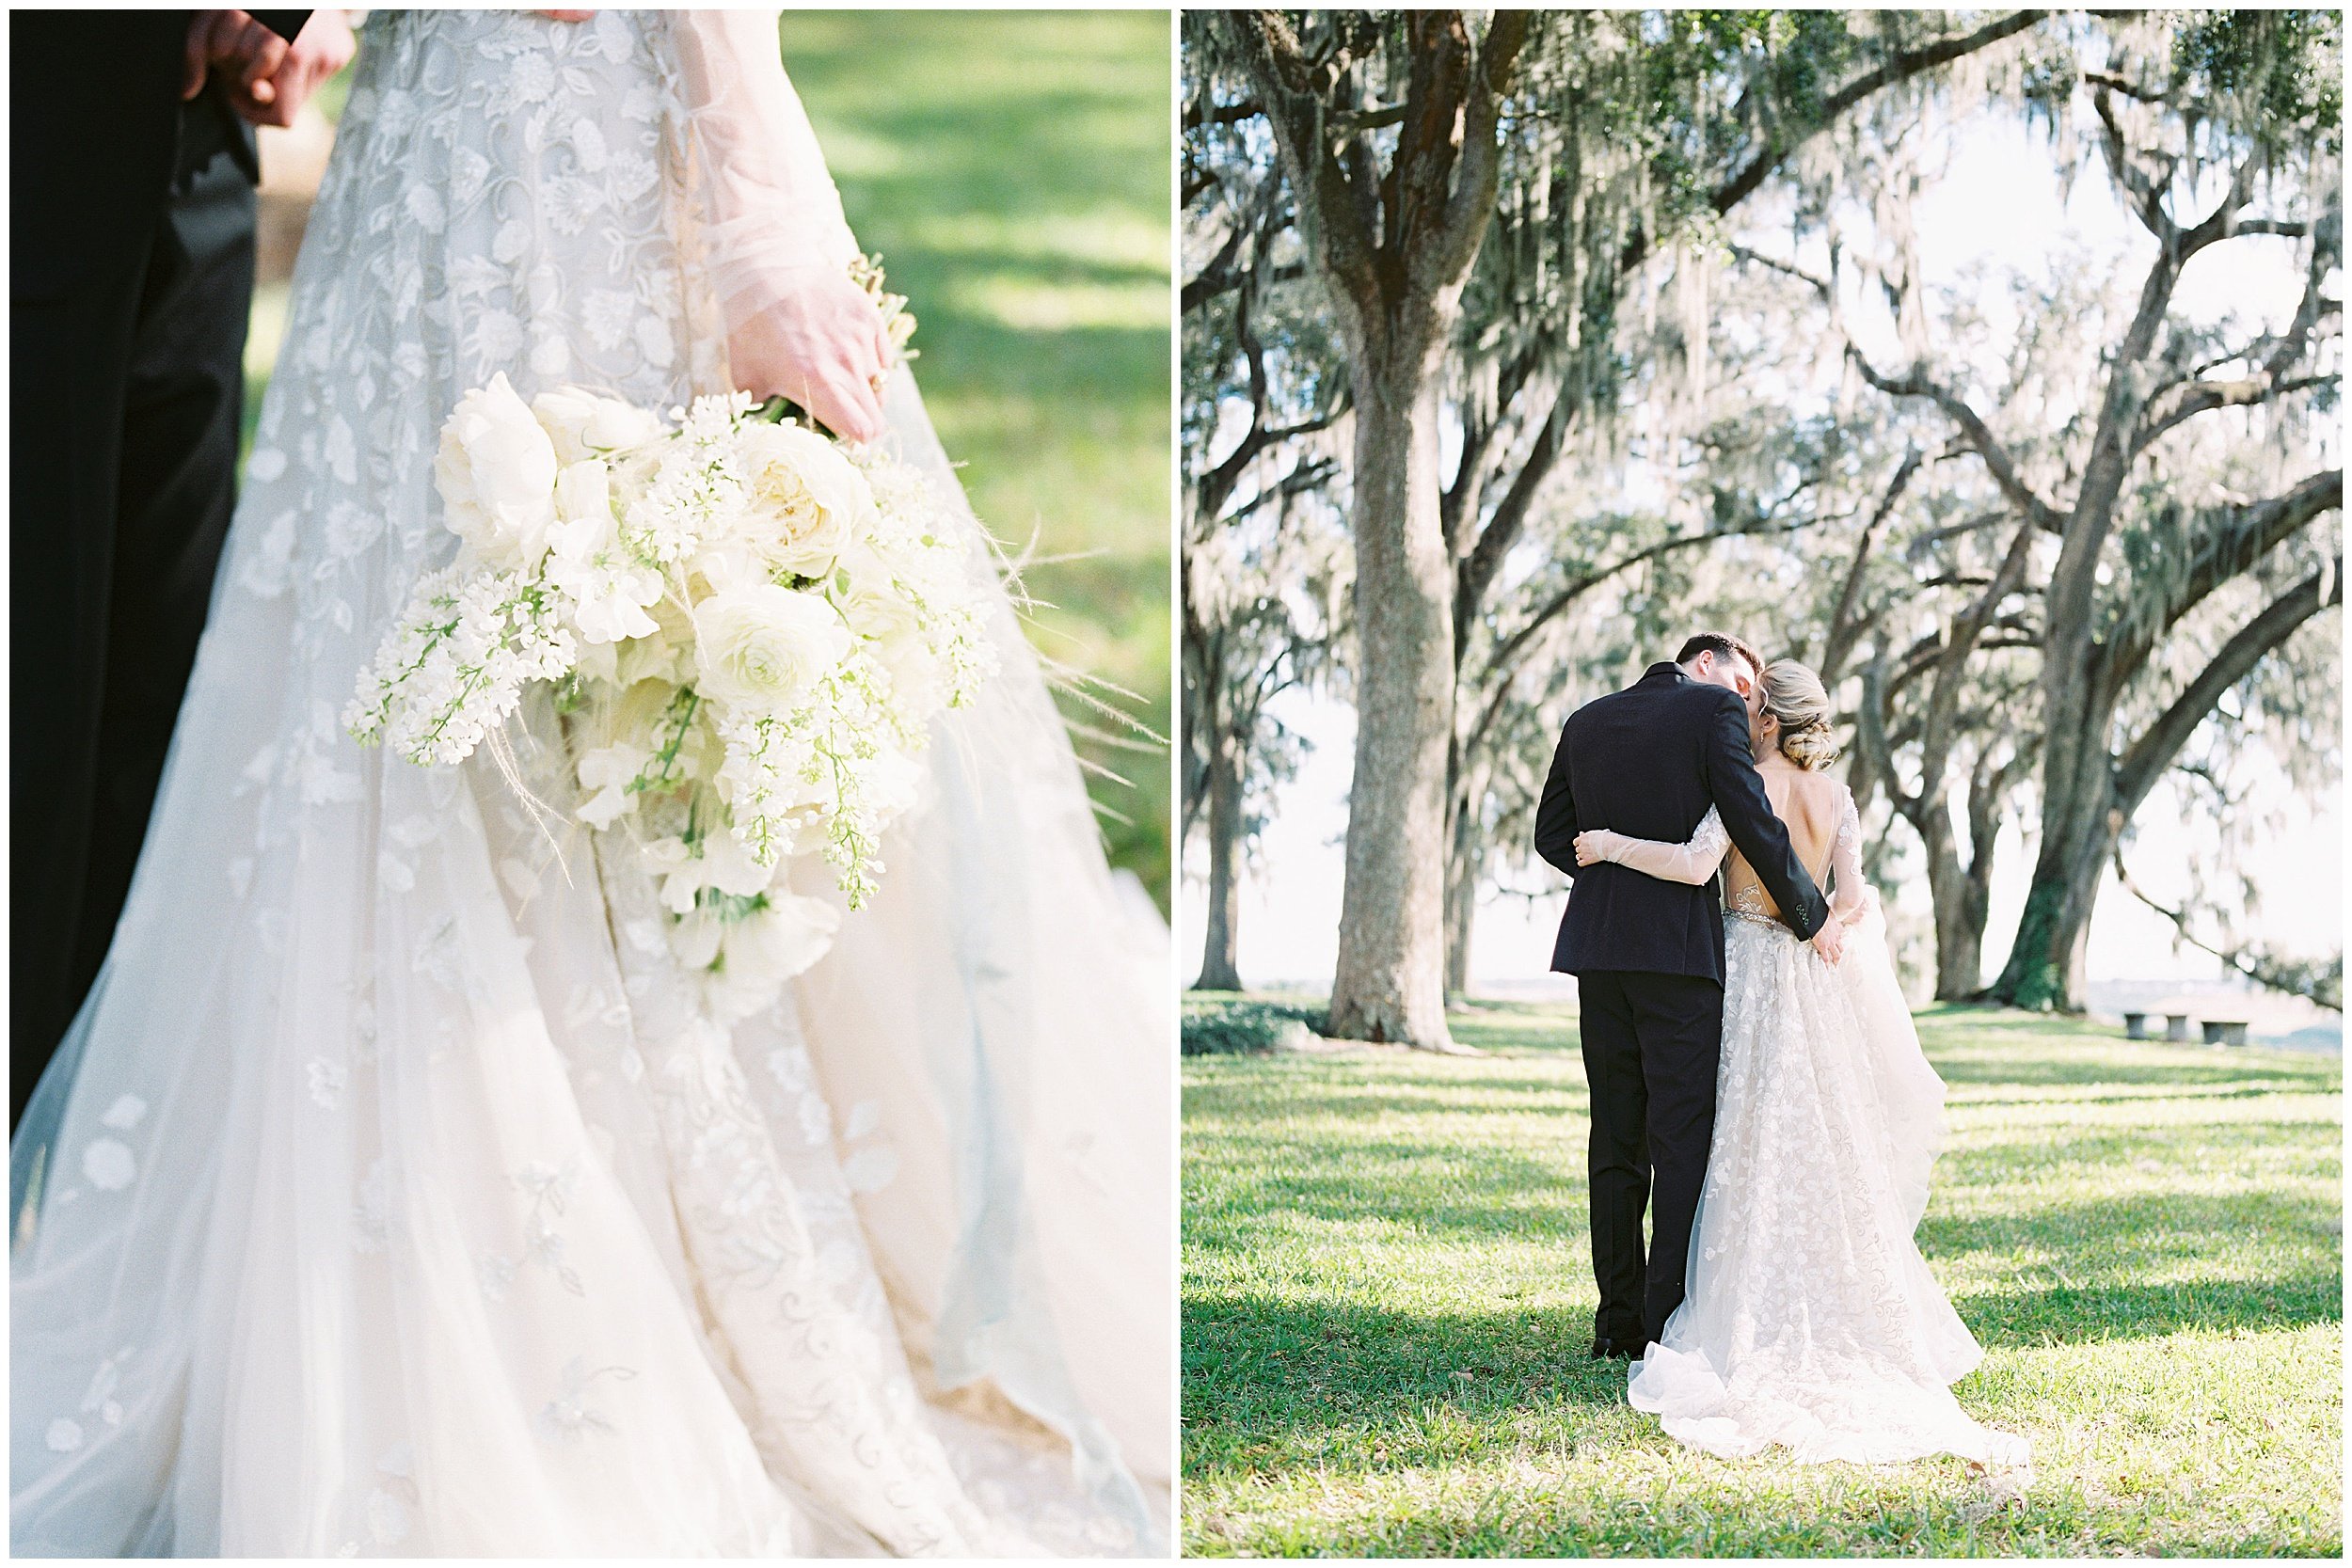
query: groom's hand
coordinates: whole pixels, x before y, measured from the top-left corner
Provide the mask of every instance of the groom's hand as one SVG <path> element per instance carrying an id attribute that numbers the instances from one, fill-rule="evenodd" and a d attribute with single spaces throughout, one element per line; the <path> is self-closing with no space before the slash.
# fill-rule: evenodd
<path id="1" fill-rule="evenodd" d="M 337 9 L 313 12 L 291 44 L 243 10 L 196 12 L 188 36 L 183 100 L 195 98 L 212 73 L 221 75 L 232 110 L 254 125 L 291 126 L 317 87 L 347 66 L 357 47 L 344 14 Z"/>
<path id="2" fill-rule="evenodd" d="M 185 64 L 182 92 L 183 102 L 195 99 L 216 71 L 233 95 L 249 94 L 257 83 L 268 93 L 268 79 L 280 68 L 289 47 L 285 40 L 243 10 L 199 10 L 193 13 L 185 44 Z"/>
<path id="3" fill-rule="evenodd" d="M 1834 966 L 1841 960 L 1844 944 L 1845 926 L 1839 921 L 1833 918 L 1825 921 L 1811 940 L 1812 945 L 1824 960 Z"/>

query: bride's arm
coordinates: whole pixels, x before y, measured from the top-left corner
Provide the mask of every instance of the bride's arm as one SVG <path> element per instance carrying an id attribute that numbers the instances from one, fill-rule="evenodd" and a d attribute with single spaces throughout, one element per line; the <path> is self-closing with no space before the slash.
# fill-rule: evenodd
<path id="1" fill-rule="evenodd" d="M 878 388 L 894 354 L 878 309 L 847 271 L 859 253 L 808 119 L 782 67 L 773 10 L 688 10 L 673 13 L 686 108 L 699 147 L 701 182 L 706 194 L 705 262 L 727 328 L 730 370 L 737 387 L 759 396 L 783 394 L 805 407 L 829 428 L 850 440 L 871 440 L 882 433 Z"/>
<path id="2" fill-rule="evenodd" d="M 1850 927 L 1855 923 L 1877 894 L 1862 872 L 1859 852 L 1861 838 L 1857 809 L 1850 790 L 1841 790 L 1840 819 L 1833 846 L 1831 864 L 1832 878 L 1831 918 Z"/>
<path id="3" fill-rule="evenodd" d="M 1690 840 L 1679 845 L 1637 838 L 1604 829 L 1589 830 L 1578 835 L 1574 843 L 1580 865 L 1606 860 L 1660 879 L 1698 885 L 1712 878 L 1726 853 L 1731 842 L 1719 812 L 1711 806 Z"/>

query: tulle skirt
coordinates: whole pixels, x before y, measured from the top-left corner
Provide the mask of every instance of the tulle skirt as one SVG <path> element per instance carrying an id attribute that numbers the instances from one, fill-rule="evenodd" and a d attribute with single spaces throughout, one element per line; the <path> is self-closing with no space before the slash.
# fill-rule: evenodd
<path id="1" fill-rule="evenodd" d="M 887 836 L 883 889 L 776 1009 L 730 1028 L 712 1025 L 670 956 L 644 873 L 566 819 L 577 798 L 564 721 L 542 701 L 514 725 L 516 777 L 553 815 L 539 820 L 488 760 L 432 771 L 351 742 L 339 722 L 355 678 L 418 576 L 449 558 L 431 477 L 437 428 L 462 391 L 505 370 L 524 394 L 572 380 L 660 409 L 724 375 L 682 171 L 690 162 L 663 15 L 606 13 L 577 28 L 521 13 L 435 12 L 374 17 L 294 284 L 287 332 L 151 830 L 111 954 L 11 1148 L 11 1528 L 21 1555 L 501 1555 L 1151 1552 L 1165 1524 L 1172 1432 L 1171 1039 L 1164 925 L 1111 877 L 1065 732 L 1002 591 L 991 613 L 1004 675 L 936 733 L 921 802 Z M 891 441 L 960 498 L 909 376 L 888 391 Z"/>
<path id="2" fill-rule="evenodd" d="M 1692 1237 L 1687 1299 L 1629 1376 L 1629 1398 L 1679 1441 L 1724 1457 L 1753 1456 L 1777 1444 L 1801 1462 L 1898 1463 L 1945 1451 L 2004 1465 L 2026 1462 L 2025 1440 L 1983 1427 L 1963 1410 L 1949 1386 L 1979 1365 L 1982 1353 L 1931 1274 L 1913 1239 L 1941 1133 L 1943 1086 L 1920 1052 L 1874 904 L 1835 969 L 1780 924 L 1737 914 L 1727 920 L 1724 1021 L 1715 1134 Z"/>

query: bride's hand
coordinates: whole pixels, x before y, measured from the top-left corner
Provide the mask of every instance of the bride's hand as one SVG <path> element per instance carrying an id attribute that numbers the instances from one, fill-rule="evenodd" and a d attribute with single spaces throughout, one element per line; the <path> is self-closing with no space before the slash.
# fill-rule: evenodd
<path id="1" fill-rule="evenodd" d="M 1608 861 L 1609 839 L 1613 836 L 1609 830 L 1588 830 L 1578 834 L 1573 842 L 1578 864 L 1583 866 Z"/>
<path id="2" fill-rule="evenodd" d="M 730 366 L 736 386 L 760 399 L 780 394 L 802 405 L 835 436 L 858 444 L 878 438 L 885 429 L 878 394 L 893 353 L 874 302 L 846 273 L 819 265 L 790 269 L 790 285 L 771 306 L 750 316 L 728 338 Z"/>

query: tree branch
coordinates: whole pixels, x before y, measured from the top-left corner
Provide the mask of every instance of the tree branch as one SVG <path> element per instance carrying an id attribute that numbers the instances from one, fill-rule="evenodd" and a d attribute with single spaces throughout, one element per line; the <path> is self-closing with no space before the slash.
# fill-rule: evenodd
<path id="1" fill-rule="evenodd" d="M 2343 562 L 2340 555 L 2329 569 L 2319 571 L 2276 599 L 2224 644 L 2205 668 L 2126 751 L 2118 765 L 2115 778 L 2121 808 L 2127 818 L 2136 813 L 2157 780 L 2224 694 L 2252 672 L 2262 659 L 2316 613 L 2343 600 Z"/>

